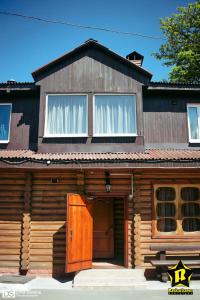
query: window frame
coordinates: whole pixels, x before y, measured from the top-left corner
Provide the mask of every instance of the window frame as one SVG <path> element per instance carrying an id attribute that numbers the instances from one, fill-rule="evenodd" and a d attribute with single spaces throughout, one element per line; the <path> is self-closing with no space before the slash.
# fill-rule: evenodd
<path id="1" fill-rule="evenodd" d="M 8 102 L 10 103 L 0 103 L 0 106 L 5 105 L 9 105 L 10 107 L 10 114 L 9 118 L 8 131 L 8 139 L 6 140 L 1 140 L 0 138 L 0 144 L 6 144 L 10 142 L 10 134 L 11 122 L 12 108 L 12 103 Z"/>
<path id="2" fill-rule="evenodd" d="M 136 137 L 138 136 L 137 116 L 137 97 L 135 93 L 98 93 L 94 93 L 93 96 L 92 102 L 93 106 L 92 113 L 92 123 L 93 137 Z M 136 133 L 124 133 L 126 134 L 121 133 L 113 134 L 108 133 L 98 134 L 95 133 L 95 96 L 108 96 L 106 95 L 111 96 L 134 96 L 135 98 L 135 117 L 136 115 L 135 123 Z"/>
<path id="3" fill-rule="evenodd" d="M 175 238 L 182 239 L 191 239 L 195 238 L 200 235 L 200 231 L 187 232 L 182 230 L 182 223 L 184 218 L 181 214 L 182 204 L 189 203 L 182 199 L 180 195 L 181 191 L 182 188 L 193 187 L 197 187 L 199 190 L 199 196 L 200 194 L 200 184 L 198 183 L 174 183 L 158 182 L 152 184 L 152 238 L 171 239 Z M 156 206 L 157 202 L 162 202 L 156 199 L 156 189 L 160 187 L 171 187 L 175 188 L 176 194 L 178 190 L 178 194 L 174 201 L 169 201 L 170 203 L 174 203 L 176 208 L 176 216 L 171 218 L 176 220 L 177 227 L 176 231 L 166 232 L 161 232 L 157 230 L 157 219 Z M 196 201 L 200 206 L 200 198 Z M 191 203 L 193 203 L 192 200 Z"/>
<path id="4" fill-rule="evenodd" d="M 86 93 L 48 93 L 46 94 L 45 105 L 45 116 L 44 129 L 44 133 L 43 137 L 46 138 L 64 138 L 68 137 L 72 138 L 81 137 L 88 137 L 88 94 Z M 86 133 L 78 134 L 51 134 L 47 133 L 47 129 L 48 119 L 47 115 L 48 111 L 48 97 L 51 96 L 86 96 Z"/>
<path id="5" fill-rule="evenodd" d="M 187 117 L 188 129 L 189 139 L 189 143 L 200 143 L 200 138 L 198 139 L 192 139 L 191 136 L 190 124 L 189 111 L 189 107 L 193 107 L 197 108 L 198 120 L 198 131 L 200 131 L 200 103 L 187 103 Z"/>

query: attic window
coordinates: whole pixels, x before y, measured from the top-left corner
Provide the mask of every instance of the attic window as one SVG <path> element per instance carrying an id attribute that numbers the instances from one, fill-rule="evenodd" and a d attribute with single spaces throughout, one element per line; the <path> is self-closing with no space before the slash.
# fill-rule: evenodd
<path id="1" fill-rule="evenodd" d="M 88 132 L 87 125 L 88 121 L 87 110 L 87 95 L 79 94 L 72 94 L 74 95 L 66 94 L 53 94 L 51 95 L 47 95 L 46 104 L 45 130 L 45 137 L 78 137 L 87 136 L 87 130 Z"/>
<path id="2" fill-rule="evenodd" d="M 136 113 L 136 96 L 132 94 L 125 95 L 117 94 L 112 95 L 108 94 L 94 94 L 93 126 L 94 136 L 137 136 Z"/>

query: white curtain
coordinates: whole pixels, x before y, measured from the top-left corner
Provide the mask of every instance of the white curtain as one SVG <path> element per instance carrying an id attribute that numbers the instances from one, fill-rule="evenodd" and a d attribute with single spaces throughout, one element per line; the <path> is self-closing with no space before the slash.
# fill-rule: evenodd
<path id="1" fill-rule="evenodd" d="M 200 134 L 198 126 L 199 109 L 200 108 L 193 106 L 195 107 L 190 106 L 192 107 L 188 107 L 189 117 L 189 121 L 190 131 L 191 139 L 200 139 Z"/>
<path id="2" fill-rule="evenodd" d="M 47 134 L 54 135 L 60 135 L 87 134 L 87 110 L 86 95 L 48 95 L 47 119 L 47 123 L 46 130 Z"/>
<path id="3" fill-rule="evenodd" d="M 97 135 L 115 135 L 126 134 L 124 135 L 132 134 L 136 134 L 136 100 L 134 95 L 95 95 L 94 119 L 94 133 Z"/>

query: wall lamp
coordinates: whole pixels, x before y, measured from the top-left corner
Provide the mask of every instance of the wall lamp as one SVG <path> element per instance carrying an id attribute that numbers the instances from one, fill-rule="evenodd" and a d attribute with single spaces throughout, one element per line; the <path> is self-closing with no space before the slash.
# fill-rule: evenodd
<path id="1" fill-rule="evenodd" d="M 110 192 L 111 188 L 110 179 L 110 174 L 107 170 L 105 173 L 105 179 L 106 185 L 105 183 L 106 188 L 106 192 Z"/>

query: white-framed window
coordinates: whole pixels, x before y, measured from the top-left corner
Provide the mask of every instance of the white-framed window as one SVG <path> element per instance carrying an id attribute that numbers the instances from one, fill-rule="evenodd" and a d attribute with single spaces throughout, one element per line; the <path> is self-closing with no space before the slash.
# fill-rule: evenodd
<path id="1" fill-rule="evenodd" d="M 137 136 L 136 106 L 136 95 L 132 94 L 95 94 L 93 98 L 93 135 L 97 137 L 98 136 Z"/>
<path id="2" fill-rule="evenodd" d="M 11 118 L 12 104 L 10 103 L 0 103 L 0 143 L 8 143 L 10 138 L 10 128 Z"/>
<path id="3" fill-rule="evenodd" d="M 189 134 L 189 142 L 194 143 L 200 143 L 200 104 L 188 104 L 187 107 L 188 126 Z"/>
<path id="4" fill-rule="evenodd" d="M 45 125 L 44 137 L 82 137 L 88 135 L 88 98 L 86 94 L 48 94 L 46 97 Z"/>

